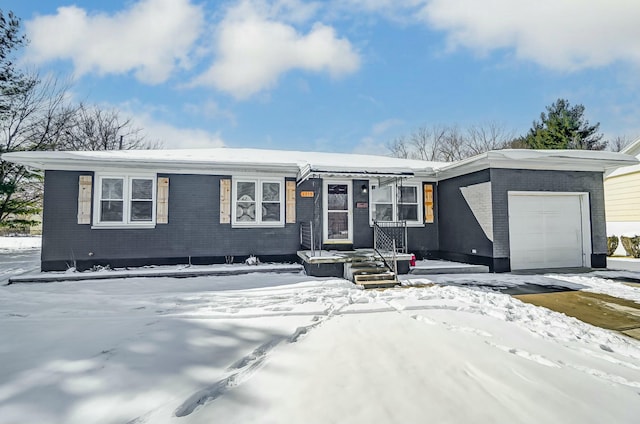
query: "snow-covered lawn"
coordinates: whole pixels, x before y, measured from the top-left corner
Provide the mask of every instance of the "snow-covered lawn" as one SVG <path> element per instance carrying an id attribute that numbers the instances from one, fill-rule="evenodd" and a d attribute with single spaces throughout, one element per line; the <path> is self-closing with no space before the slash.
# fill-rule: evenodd
<path id="1" fill-rule="evenodd" d="M 12 237 L 4 236 L 0 236 L 0 252 L 5 251 L 11 251 L 13 252 L 23 250 L 34 249 L 38 249 L 41 247 L 41 243 L 42 239 L 38 236 L 18 236 Z"/>
<path id="2" fill-rule="evenodd" d="M 319 279 L 293 274 L 251 274 L 237 277 L 151 278 L 41 284 L 17 284 L 0 288 L 0 423 L 413 423 L 436 422 L 459 423 L 637 423 L 640 415 L 640 342 L 501 294 L 473 288 L 449 286 L 417 287 L 364 291 L 343 280 Z M 568 277 L 573 283 L 586 287 L 611 284 L 598 277 Z M 639 289 L 626 286 L 630 297 Z M 517 282 L 535 277 L 513 277 Z"/>
<path id="3" fill-rule="evenodd" d="M 4 237 L 0 236 L 0 285 L 4 284 L 11 276 L 18 275 L 26 272 L 40 269 L 40 255 L 41 237 Z"/>

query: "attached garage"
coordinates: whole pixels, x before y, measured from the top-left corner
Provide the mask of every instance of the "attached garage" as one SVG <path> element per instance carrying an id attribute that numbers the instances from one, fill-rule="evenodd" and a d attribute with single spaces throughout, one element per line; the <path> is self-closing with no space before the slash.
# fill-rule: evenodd
<path id="1" fill-rule="evenodd" d="M 578 192 L 561 193 L 543 192 L 508 192 L 510 264 L 512 270 L 548 268 L 581 267 L 590 267 L 591 245 L 591 234 L 589 212 L 589 194 Z"/>

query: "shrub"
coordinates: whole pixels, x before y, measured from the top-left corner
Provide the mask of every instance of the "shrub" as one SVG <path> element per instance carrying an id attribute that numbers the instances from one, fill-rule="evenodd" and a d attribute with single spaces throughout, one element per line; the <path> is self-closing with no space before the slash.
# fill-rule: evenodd
<path id="1" fill-rule="evenodd" d="M 607 237 L 607 247 L 608 251 L 607 256 L 612 256 L 617 248 L 619 244 L 619 239 L 617 236 L 613 235 L 614 236 Z"/>
<path id="2" fill-rule="evenodd" d="M 636 236 L 630 237 L 621 236 L 620 238 L 623 246 L 627 254 L 627 255 L 631 256 L 635 258 L 640 258 L 640 236 Z"/>

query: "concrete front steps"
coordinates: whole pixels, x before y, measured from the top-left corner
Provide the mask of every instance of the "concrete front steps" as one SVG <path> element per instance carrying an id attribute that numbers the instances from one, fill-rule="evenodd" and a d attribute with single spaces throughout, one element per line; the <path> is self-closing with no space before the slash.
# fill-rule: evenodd
<path id="1" fill-rule="evenodd" d="M 360 258 L 354 257 L 351 263 L 345 264 L 345 278 L 351 280 L 356 284 L 362 286 L 366 289 L 375 288 L 386 288 L 393 287 L 399 284 L 396 277 L 396 274 L 388 269 L 382 260 L 378 260 L 374 257 L 366 256 Z"/>

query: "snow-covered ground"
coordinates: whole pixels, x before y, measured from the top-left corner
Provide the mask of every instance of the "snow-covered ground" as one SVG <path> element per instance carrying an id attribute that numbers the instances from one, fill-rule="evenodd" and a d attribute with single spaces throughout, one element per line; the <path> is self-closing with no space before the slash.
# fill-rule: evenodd
<path id="1" fill-rule="evenodd" d="M 25 250 L 38 249 L 41 247 L 41 237 L 37 236 L 18 236 L 12 237 L 4 236 L 0 236 L 0 252 L 5 251 L 10 251 L 12 252 Z"/>
<path id="2" fill-rule="evenodd" d="M 0 285 L 5 284 L 9 277 L 31 271 L 39 270 L 40 264 L 40 255 L 41 237 L 6 237 L 0 236 Z"/>
<path id="3" fill-rule="evenodd" d="M 637 423 L 640 412 L 640 342 L 489 290 L 456 286 L 405 287 L 381 291 L 364 291 L 343 280 L 313 278 L 298 274 L 251 274 L 239 276 L 182 278 L 148 278 L 1 286 L 0 294 L 0 423 L 373 423 L 538 423 L 542 422 Z M 639 290 L 590 275 L 561 277 L 568 284 L 599 291 L 615 290 L 621 296 L 636 299 Z M 499 285 L 518 284 L 538 279 L 558 283 L 555 277 L 487 275 L 470 277 Z M 414 285 L 427 281 L 412 279 Z"/>

